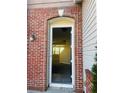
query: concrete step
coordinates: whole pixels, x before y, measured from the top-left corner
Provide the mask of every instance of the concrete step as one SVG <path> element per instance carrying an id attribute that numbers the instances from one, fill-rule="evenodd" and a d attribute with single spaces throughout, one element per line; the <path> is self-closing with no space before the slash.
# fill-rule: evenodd
<path id="1" fill-rule="evenodd" d="M 48 90 L 44 92 L 36 91 L 32 90 L 28 90 L 27 93 L 75 93 L 73 89 L 69 88 L 59 88 L 51 87 L 53 88 L 48 88 Z"/>

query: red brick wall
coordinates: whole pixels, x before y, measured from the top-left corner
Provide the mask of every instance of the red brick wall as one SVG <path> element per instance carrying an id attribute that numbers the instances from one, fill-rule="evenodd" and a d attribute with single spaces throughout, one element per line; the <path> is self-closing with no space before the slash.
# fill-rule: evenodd
<path id="1" fill-rule="evenodd" d="M 42 90 L 42 91 L 46 89 L 47 87 L 47 83 L 46 85 L 47 79 L 47 45 L 48 27 L 48 23 L 47 25 L 48 20 L 53 18 L 58 17 L 58 8 L 38 8 L 36 9 L 28 9 L 28 27 L 27 25 L 28 33 L 28 44 L 27 49 L 28 47 L 27 56 L 28 60 L 27 65 L 27 85 L 28 89 L 33 89 Z M 82 16 L 81 7 L 79 6 L 74 6 L 70 7 L 63 8 L 65 9 L 64 16 L 74 18 L 75 22 L 75 72 L 76 76 L 75 84 L 75 88 L 77 92 L 78 93 L 82 93 L 83 87 L 83 75 L 82 56 Z M 36 35 L 36 40 L 35 40 L 32 42 L 29 41 L 29 38 L 34 31 L 35 37 Z"/>
<path id="2" fill-rule="evenodd" d="M 92 93 L 92 74 L 90 70 L 87 69 L 85 70 L 86 74 L 86 93 Z"/>

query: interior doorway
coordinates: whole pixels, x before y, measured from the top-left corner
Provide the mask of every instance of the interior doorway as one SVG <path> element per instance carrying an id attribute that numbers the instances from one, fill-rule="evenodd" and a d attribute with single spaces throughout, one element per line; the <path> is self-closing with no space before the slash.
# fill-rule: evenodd
<path id="1" fill-rule="evenodd" d="M 71 55 L 71 29 L 73 28 L 69 27 L 61 27 L 59 28 L 53 28 L 53 32 L 51 33 L 53 33 L 52 46 L 52 78 L 51 76 L 52 80 L 52 83 L 67 84 L 72 84 L 72 70 Z"/>
<path id="2" fill-rule="evenodd" d="M 59 87 L 72 88 L 76 88 L 74 87 L 75 85 L 75 50 L 74 46 L 75 42 L 74 29 L 74 23 L 75 23 L 74 19 L 66 17 L 57 17 L 59 18 L 54 18 L 50 20 L 49 21 L 49 26 L 48 24 L 49 29 L 48 38 L 48 75 L 47 73 L 48 79 L 48 86 L 53 87 Z"/>
<path id="3" fill-rule="evenodd" d="M 73 34 L 72 36 L 73 27 L 71 26 L 61 26 L 59 27 L 51 27 L 51 50 L 50 48 L 51 53 L 50 70 L 50 86 L 61 87 L 69 87 L 73 88 L 74 82 L 74 60 L 73 56 L 74 52 L 73 45 Z"/>

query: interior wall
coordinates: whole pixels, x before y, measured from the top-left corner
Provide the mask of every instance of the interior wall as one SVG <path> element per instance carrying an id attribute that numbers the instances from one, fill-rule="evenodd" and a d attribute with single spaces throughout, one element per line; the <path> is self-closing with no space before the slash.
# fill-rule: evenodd
<path id="1" fill-rule="evenodd" d="M 60 63 L 69 64 L 70 64 L 70 45 L 66 45 L 64 48 L 63 52 L 60 54 Z"/>
<path id="2" fill-rule="evenodd" d="M 70 64 L 70 46 L 69 45 L 65 45 L 64 48 L 64 50 L 59 54 L 53 54 L 53 63 L 55 64 L 62 63 L 66 64 Z"/>

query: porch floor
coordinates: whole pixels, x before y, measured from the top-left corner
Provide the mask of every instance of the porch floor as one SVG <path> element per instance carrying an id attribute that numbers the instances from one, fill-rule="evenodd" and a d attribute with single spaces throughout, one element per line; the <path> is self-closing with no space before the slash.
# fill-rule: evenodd
<path id="1" fill-rule="evenodd" d="M 28 90 L 27 93 L 75 93 L 73 89 L 65 88 L 48 88 L 48 90 L 43 92 L 31 90 Z"/>

